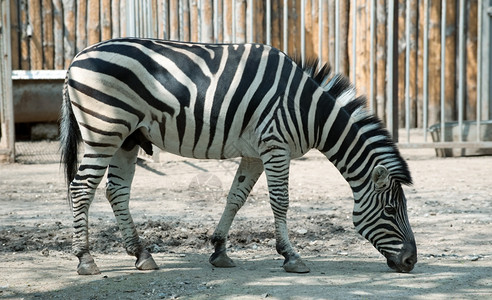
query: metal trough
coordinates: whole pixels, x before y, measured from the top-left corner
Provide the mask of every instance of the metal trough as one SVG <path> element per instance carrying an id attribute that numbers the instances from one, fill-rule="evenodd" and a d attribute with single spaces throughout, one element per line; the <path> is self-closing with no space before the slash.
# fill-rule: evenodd
<path id="1" fill-rule="evenodd" d="M 462 142 L 470 142 L 483 141 L 488 142 L 492 141 L 492 120 L 480 121 L 480 136 L 477 137 L 477 121 L 463 121 L 462 132 Z M 471 156 L 480 155 L 492 155 L 492 148 L 436 148 L 436 156 L 441 157 Z M 460 128 L 458 122 L 446 122 L 444 125 L 444 142 L 456 142 L 460 141 Z M 434 142 L 441 142 L 441 124 L 435 124 L 428 128 Z"/>
<path id="2" fill-rule="evenodd" d="M 57 122 L 59 118 L 59 114 L 62 101 L 62 91 L 64 79 L 66 74 L 66 70 L 44 70 L 32 71 L 14 70 L 12 73 L 14 116 L 15 123 L 38 123 Z"/>

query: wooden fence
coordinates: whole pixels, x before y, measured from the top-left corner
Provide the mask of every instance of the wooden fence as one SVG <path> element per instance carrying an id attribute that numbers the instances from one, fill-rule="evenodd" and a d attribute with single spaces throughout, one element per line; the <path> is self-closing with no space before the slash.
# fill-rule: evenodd
<path id="1" fill-rule="evenodd" d="M 375 112 L 384 118 L 387 98 L 387 57 L 388 45 L 387 14 L 388 0 L 361 0 L 353 1 L 313 0 L 140 0 L 11 0 L 11 24 L 12 68 L 25 70 L 36 69 L 66 69 L 75 54 L 87 46 L 114 37 L 136 35 L 176 40 L 203 42 L 252 42 L 269 43 L 292 55 L 304 52 L 306 57 L 317 57 L 334 65 L 337 48 L 339 70 L 355 80 L 359 93 L 372 96 Z M 441 45 L 442 0 L 428 0 L 430 17 L 428 62 L 430 83 L 428 93 L 429 104 L 428 125 L 440 120 L 441 47 L 445 47 L 445 119 L 457 120 L 457 72 L 465 72 L 465 119 L 476 119 L 477 79 L 477 0 L 466 1 L 465 25 L 466 29 L 466 66 L 464 70 L 457 70 L 458 1 L 447 1 L 445 43 Z M 398 45 L 399 94 L 400 112 L 405 110 L 405 70 L 406 50 L 409 46 L 409 92 L 411 106 L 410 121 L 412 127 L 422 127 L 423 70 L 424 0 L 409 1 L 409 14 L 405 14 L 407 1 L 399 0 L 399 35 Z M 375 10 L 375 38 L 371 39 L 371 10 Z M 374 75 L 370 75 L 371 45 L 374 50 Z M 403 126 L 405 115 L 400 113 L 399 122 Z M 410 33 L 409 44 L 405 39 L 405 32 Z M 146 32 L 137 30 L 147 26 Z"/>

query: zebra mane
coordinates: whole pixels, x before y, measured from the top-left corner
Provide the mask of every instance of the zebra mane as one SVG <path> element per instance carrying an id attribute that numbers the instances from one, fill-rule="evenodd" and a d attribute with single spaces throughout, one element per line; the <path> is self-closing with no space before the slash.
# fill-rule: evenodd
<path id="1" fill-rule="evenodd" d="M 349 114 L 354 122 L 354 126 L 361 128 L 365 127 L 372 128 L 365 133 L 367 138 L 379 137 L 372 143 L 372 147 L 381 149 L 384 153 L 394 153 L 393 157 L 387 167 L 396 180 L 403 184 L 408 185 L 412 185 L 412 180 L 408 166 L 406 162 L 402 157 L 392 138 L 380 119 L 376 116 L 367 110 L 367 101 L 365 96 L 356 97 L 356 89 L 349 79 L 342 74 L 336 74 L 332 75 L 331 68 L 328 63 L 322 63 L 316 58 L 306 59 L 304 63 L 299 57 L 294 57 L 293 61 L 308 75 L 338 102 L 342 105 L 344 110 Z"/>

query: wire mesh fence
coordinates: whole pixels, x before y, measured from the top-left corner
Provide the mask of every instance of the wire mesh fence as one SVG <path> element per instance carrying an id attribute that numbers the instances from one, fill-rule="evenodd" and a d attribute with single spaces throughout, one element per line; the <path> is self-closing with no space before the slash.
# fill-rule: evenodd
<path id="1" fill-rule="evenodd" d="M 33 164 L 37 164 L 58 163 L 60 160 L 59 143 L 58 141 L 19 141 L 15 143 L 16 163 Z"/>

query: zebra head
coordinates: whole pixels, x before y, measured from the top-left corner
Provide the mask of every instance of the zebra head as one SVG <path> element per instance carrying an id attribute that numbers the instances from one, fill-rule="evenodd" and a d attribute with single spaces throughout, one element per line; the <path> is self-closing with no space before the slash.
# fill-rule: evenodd
<path id="1" fill-rule="evenodd" d="M 364 192 L 360 194 L 354 192 L 355 202 L 353 216 L 353 221 L 357 232 L 371 242 L 378 251 L 386 257 L 388 266 L 393 269 L 399 272 L 408 272 L 412 270 L 417 260 L 417 252 L 415 240 L 408 219 L 406 201 L 402 188 L 402 183 L 397 179 L 392 177 L 387 168 L 381 165 L 377 165 L 372 171 L 371 177 L 367 184 Z"/>

